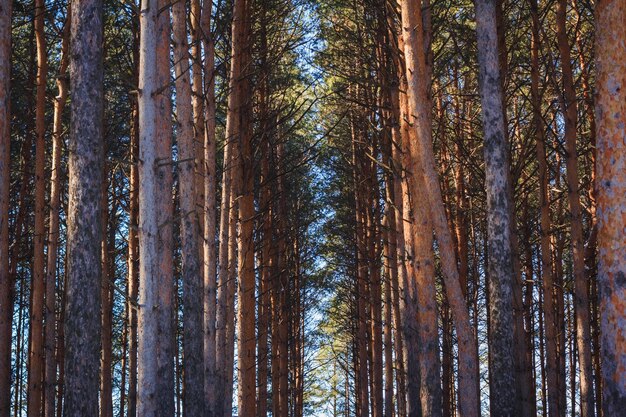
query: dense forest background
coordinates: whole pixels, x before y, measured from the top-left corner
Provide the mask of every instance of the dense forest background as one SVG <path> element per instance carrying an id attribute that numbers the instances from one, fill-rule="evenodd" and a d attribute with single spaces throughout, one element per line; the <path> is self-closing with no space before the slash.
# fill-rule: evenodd
<path id="1" fill-rule="evenodd" d="M 339 416 L 352 417 L 479 416 L 614 417 L 626 409 L 625 297 L 626 289 L 626 141 L 625 137 L 626 5 L 619 0 L 175 0 L 0 0 L 1 219 L 0 318 L 0 417 L 124 416 Z"/>

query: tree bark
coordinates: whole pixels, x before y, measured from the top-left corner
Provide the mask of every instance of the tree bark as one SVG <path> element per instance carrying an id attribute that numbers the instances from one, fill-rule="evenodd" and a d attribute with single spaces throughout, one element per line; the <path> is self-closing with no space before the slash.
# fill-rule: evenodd
<path id="1" fill-rule="evenodd" d="M 489 329 L 491 378 L 490 383 L 490 412 L 495 416 L 512 416 L 521 412 L 517 399 L 516 384 L 515 362 L 510 360 L 514 354 L 514 340 L 513 293 L 514 277 L 511 241 L 511 201 L 509 177 L 510 166 L 506 136 L 501 78 L 497 55 L 496 0 L 477 0 L 476 5 L 476 22 L 478 38 L 480 89 L 484 135 L 484 151 L 486 176 L 488 241 L 488 267 L 490 324 Z"/>
<path id="2" fill-rule="evenodd" d="M 181 221 L 181 241 L 183 292 L 183 348 L 184 388 L 183 407 L 187 416 L 200 416 L 203 412 L 204 375 L 203 360 L 202 315 L 203 296 L 202 289 L 203 284 L 199 245 L 200 234 L 198 216 L 196 208 L 196 181 L 193 161 L 196 157 L 194 149 L 194 129 L 188 53 L 186 22 L 186 2 L 179 1 L 172 6 L 173 18 L 173 34 L 176 87 L 176 105 L 178 125 L 177 136 L 179 155 L 178 169 L 179 181 L 179 202 Z"/>
<path id="3" fill-rule="evenodd" d="M 166 11 L 171 4 L 166 0 L 158 0 L 159 12 L 157 17 L 156 64 L 156 86 L 158 93 L 154 94 L 156 109 L 155 121 L 156 125 L 156 164 L 154 168 L 156 177 L 157 231 L 157 252 L 158 264 L 156 281 L 158 286 L 158 317 L 157 381 L 158 415 L 164 417 L 173 416 L 175 411 L 174 397 L 175 387 L 174 359 L 176 355 L 177 339 L 176 312 L 178 311 L 176 301 L 177 297 L 173 259 L 174 245 L 173 234 L 174 214 L 172 160 L 172 99 L 170 57 L 171 28 L 170 23 L 170 14 Z"/>
<path id="4" fill-rule="evenodd" d="M 36 0 L 34 12 L 35 35 L 37 54 L 36 100 L 35 109 L 35 133 L 36 137 L 35 150 L 35 185 L 34 246 L 31 294 L 30 328 L 28 371 L 28 417 L 39 417 L 43 410 L 44 345 L 43 334 L 44 297 L 45 289 L 44 276 L 45 216 L 45 136 L 46 130 L 45 119 L 47 71 L 48 67 L 44 23 L 46 8 L 43 0 Z"/>
<path id="5" fill-rule="evenodd" d="M 459 341 L 459 391 L 464 393 L 459 400 L 459 410 L 462 417 L 476 417 L 479 413 L 479 395 L 476 382 L 478 365 L 476 341 L 470 322 L 468 309 L 462 294 L 451 232 L 448 226 L 439 183 L 432 146 L 431 117 L 431 104 L 428 95 L 428 79 L 419 78 L 427 73 L 422 28 L 422 22 L 420 5 L 407 0 L 402 1 L 402 22 L 408 86 L 409 107 L 418 139 L 410 144 L 411 157 L 418 162 L 418 175 L 424 175 L 425 191 L 428 196 L 432 220 L 439 246 L 446 290 L 453 314 Z"/>
<path id="6" fill-rule="evenodd" d="M 69 188 L 68 229 L 68 265 L 67 300 L 65 322 L 65 415 L 69 417 L 98 416 L 99 366 L 101 324 L 100 320 L 101 242 L 102 234 L 100 218 L 102 209 L 100 196 L 103 168 L 103 54 L 102 50 L 103 34 L 102 4 L 101 0 L 84 0 L 73 5 L 71 17 L 70 80 L 72 95 L 72 107 L 69 149 Z"/>
<path id="7" fill-rule="evenodd" d="M 598 241 L 599 257 L 598 282 L 600 301 L 603 392 L 603 413 L 605 417 L 613 417 L 623 414 L 626 404 L 626 317 L 625 312 L 626 288 L 626 246 L 624 242 L 624 231 L 626 227 L 626 132 L 625 128 L 626 112 L 626 64 L 623 58 L 626 54 L 626 37 L 624 31 L 626 20 L 626 6 L 622 1 L 600 1 L 596 6 L 596 40 L 597 80 L 596 111 L 597 163 Z"/>
<path id="8" fill-rule="evenodd" d="M 206 414 L 210 416 L 216 412 L 216 386 L 218 382 L 216 366 L 216 291 L 217 256 L 216 249 L 216 138 L 215 131 L 216 127 L 215 70 L 214 66 L 215 56 L 215 50 L 213 34 L 211 28 L 212 1 L 204 1 L 203 6 L 201 20 L 202 39 L 205 57 L 204 76 L 204 120 L 205 124 L 204 131 L 205 136 L 204 153 L 205 174 L 204 181 L 205 198 L 204 205 L 204 335 L 204 370 L 205 398 L 207 410 Z"/>
<path id="9" fill-rule="evenodd" d="M 9 417 L 11 400 L 11 345 L 13 302 L 12 298 L 13 286 L 9 271 L 9 233 L 8 222 L 9 218 L 10 166 L 10 83 L 11 61 L 11 34 L 12 0 L 2 0 L 0 4 L 0 417 Z"/>
<path id="10" fill-rule="evenodd" d="M 140 12 L 140 27 L 138 105 L 139 119 L 139 156 L 138 160 L 139 188 L 139 225 L 138 229 L 139 249 L 141 256 L 139 264 L 139 283 L 138 304 L 137 415 L 144 417 L 157 417 L 159 408 L 158 367 L 159 320 L 161 315 L 159 285 L 159 229 L 157 212 L 160 199 L 157 174 L 156 170 L 159 163 L 156 139 L 157 135 L 156 118 L 158 113 L 156 96 L 159 88 L 158 81 L 157 37 L 159 0 L 142 0 Z"/>
<path id="11" fill-rule="evenodd" d="M 63 142 L 63 126 L 62 119 L 67 100 L 69 77 L 67 72 L 69 64 L 69 48 L 71 5 L 68 5 L 68 13 L 63 30 L 61 50 L 61 60 L 59 68 L 59 74 L 56 82 L 58 93 L 54 103 L 53 129 L 52 140 L 53 139 L 50 202 L 46 278 L 46 317 L 45 340 L 45 394 L 44 415 L 52 417 L 55 412 L 55 392 L 57 377 L 57 362 L 55 347 L 61 348 L 56 339 L 57 328 L 56 317 L 56 278 L 59 241 L 60 237 L 59 220 L 62 186 L 61 179 L 61 157 Z"/>

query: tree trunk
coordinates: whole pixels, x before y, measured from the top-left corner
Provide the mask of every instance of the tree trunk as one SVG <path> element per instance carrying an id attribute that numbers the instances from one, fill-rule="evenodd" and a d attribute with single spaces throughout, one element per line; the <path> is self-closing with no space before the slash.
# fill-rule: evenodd
<path id="1" fill-rule="evenodd" d="M 56 84 L 58 89 L 58 94 L 54 101 L 52 167 L 50 181 L 51 185 L 46 276 L 46 317 L 45 340 L 45 401 L 44 416 L 53 417 L 55 412 L 55 406 L 57 366 L 55 347 L 60 346 L 56 340 L 56 268 L 60 235 L 59 228 L 59 215 L 62 189 L 61 176 L 61 162 L 63 125 L 62 120 L 68 94 L 68 86 L 69 46 L 71 5 L 68 5 L 68 12 L 63 31 L 61 50 L 61 60 Z"/>
<path id="2" fill-rule="evenodd" d="M 101 251 L 100 245 L 102 236 L 100 217 L 102 208 L 100 194 L 103 169 L 103 54 L 101 46 L 103 41 L 102 1 L 98 0 L 84 0 L 73 5 L 71 19 L 70 79 L 72 95 L 72 107 L 69 149 L 69 194 L 67 251 L 68 255 L 68 267 L 67 300 L 65 322 L 65 413 L 66 417 L 98 416 L 99 366 L 101 321 L 100 312 Z"/>
<path id="3" fill-rule="evenodd" d="M 44 30 L 44 20 L 46 8 L 43 0 L 36 0 L 34 9 L 35 35 L 37 51 L 36 103 L 35 118 L 35 132 L 36 136 L 35 153 L 35 187 L 34 246 L 31 297 L 30 326 L 28 374 L 28 417 L 39 417 L 42 413 L 44 357 L 43 332 L 44 297 L 45 287 L 44 276 L 45 214 L 45 138 L 46 128 L 45 121 L 47 70 L 48 66 L 45 35 Z"/>
<path id="4" fill-rule="evenodd" d="M 497 52 L 496 7 L 494 0 L 477 0 L 476 5 L 476 20 L 479 50 L 480 81 L 480 89 L 484 135 L 484 151 L 486 176 L 488 239 L 488 266 L 490 325 L 489 329 L 491 378 L 490 383 L 490 412 L 495 416 L 511 416 L 519 413 L 516 388 L 515 362 L 510 360 L 514 354 L 514 340 L 513 295 L 514 277 L 511 241 L 511 197 L 510 192 L 508 144 L 506 140 L 502 89 Z"/>
<path id="5" fill-rule="evenodd" d="M 159 87 L 158 80 L 157 37 L 159 0 L 142 0 L 140 18 L 139 76 L 138 95 L 139 129 L 139 196 L 139 221 L 138 234 L 140 255 L 139 270 L 138 318 L 137 403 L 137 415 L 144 417 L 157 417 L 159 408 L 159 396 L 158 353 L 160 308 L 159 275 L 159 243 L 158 210 L 160 198 L 156 172 L 158 164 L 156 119 L 158 110 L 156 97 Z"/>
<path id="6" fill-rule="evenodd" d="M 581 417 L 593 417 L 595 413 L 591 351 L 589 296 L 588 280 L 585 271 L 584 244 L 582 226 L 582 218 L 579 191 L 578 167 L 576 143 L 577 130 L 577 101 L 571 64 L 570 49 L 566 28 L 567 10 L 567 0 L 559 0 L 556 15 L 557 36 L 562 72 L 563 93 L 561 100 L 565 129 L 564 136 L 566 155 L 566 173 L 570 211 L 571 240 L 573 257 L 573 267 L 575 288 L 574 293 L 576 321 L 577 347 L 579 355 L 580 369 L 581 411 Z"/>
<path id="7" fill-rule="evenodd" d="M 202 61 L 202 40 L 203 36 L 210 36 L 210 24 L 205 35 L 202 23 L 203 13 L 201 7 L 200 0 L 191 0 L 189 9 L 190 13 L 189 22 L 190 22 L 192 73 L 192 97 L 193 117 L 194 139 L 193 147 L 195 159 L 195 174 L 194 195 L 197 214 L 199 221 L 199 229 L 200 237 L 204 236 L 205 182 L 206 169 L 205 158 L 205 113 L 204 109 L 205 101 L 203 96 L 204 92 Z M 199 257 L 201 265 L 203 265 L 204 252 L 203 247 L 199 247 L 200 252 Z M 204 6 L 208 8 L 210 14 L 211 3 Z M 204 274 L 204 268 L 201 268 L 201 274 Z M 188 59 L 183 62 L 187 63 Z"/>
<path id="8" fill-rule="evenodd" d="M 623 414 L 626 404 L 626 343 L 624 337 L 626 330 L 625 302 L 626 298 L 626 246 L 624 242 L 624 231 L 626 227 L 626 133 L 624 124 L 626 117 L 626 64 L 623 58 L 626 54 L 626 37 L 624 33 L 624 25 L 626 21 L 626 5 L 618 0 L 597 3 L 596 14 L 596 28 L 597 87 L 596 104 L 597 169 L 598 233 L 599 259 L 598 280 L 600 299 L 601 337 L 603 375 L 603 413 L 605 417 L 613 417 Z"/>
<path id="9" fill-rule="evenodd" d="M 111 281 L 114 277 L 109 268 L 110 262 L 109 243 L 107 230 L 109 225 L 109 216 L 107 167 L 105 162 L 103 172 L 101 188 L 101 206 L 102 210 L 101 217 L 102 228 L 101 255 L 102 265 L 101 290 L 101 323 L 102 331 L 101 336 L 100 377 L 100 417 L 113 417 L 112 383 L 112 329 L 112 316 L 113 312 L 112 285 Z"/>
<path id="10" fill-rule="evenodd" d="M 215 131 L 216 127 L 215 71 L 214 67 L 215 53 L 214 39 L 211 30 L 212 1 L 204 1 L 203 6 L 201 20 L 202 39 L 206 63 L 204 69 L 204 108 L 205 114 L 204 143 L 204 160 L 205 168 L 204 187 L 206 199 L 204 203 L 204 315 L 204 370 L 205 398 L 207 410 L 207 415 L 214 415 L 216 408 L 216 387 L 217 383 L 216 362 L 216 268 L 216 145 Z"/>
<path id="11" fill-rule="evenodd" d="M 563 417 L 565 410 L 560 410 L 559 392 L 561 383 L 558 370 L 557 332 L 558 328 L 555 315 L 554 279 L 552 253 L 550 238 L 552 225 L 551 224 L 548 186 L 549 182 L 548 167 L 545 146 L 545 128 L 542 116 L 541 99 L 539 89 L 540 74 L 539 69 L 539 41 L 540 27 L 537 0 L 532 0 L 531 5 L 532 31 L 531 58 L 531 91 L 536 144 L 536 152 L 538 164 L 540 217 L 541 247 L 541 265 L 544 301 L 543 306 L 546 355 L 546 383 L 549 417 Z"/>
<path id="12" fill-rule="evenodd" d="M 155 179 L 157 214 L 157 275 L 156 280 L 158 287 L 158 317 L 157 331 L 159 335 L 157 353 L 157 381 L 158 415 L 165 417 L 174 416 L 175 408 L 174 400 L 175 384 L 174 358 L 177 345 L 175 317 L 178 317 L 176 300 L 178 295 L 175 282 L 173 256 L 174 247 L 173 232 L 174 214 L 172 160 L 172 100 L 170 58 L 170 43 L 171 39 L 170 14 L 166 12 L 170 4 L 167 0 L 159 0 L 158 5 L 160 12 L 157 17 L 156 62 L 156 88 L 158 92 L 154 96 L 156 108 L 155 120 L 156 126 L 156 144 Z M 140 256 L 144 255 L 140 246 Z M 139 178 L 141 184 L 141 172 Z"/>
<path id="13" fill-rule="evenodd" d="M 138 166 L 139 137 L 138 126 L 138 103 L 134 102 L 131 117 L 130 159 L 131 163 L 129 185 L 129 216 L 127 278 L 128 298 L 126 302 L 128 335 L 128 400 L 127 417 L 136 417 L 137 383 L 137 341 L 138 307 L 139 269 L 138 224 L 138 193 L 139 189 Z"/>
<path id="14" fill-rule="evenodd" d="M 439 183 L 432 146 L 431 117 L 431 104 L 428 95 L 428 80 L 422 77 L 426 72 L 426 66 L 420 5 L 404 0 L 402 4 L 402 20 L 408 87 L 409 107 L 418 139 L 410 144 L 411 155 L 418 163 L 418 172 L 424 176 L 425 190 L 429 198 L 431 217 L 439 246 L 446 289 L 454 317 L 459 343 L 459 391 L 463 393 L 459 400 L 459 409 L 462 417 L 476 417 L 479 413 L 479 395 L 476 382 L 478 365 L 476 341 L 469 319 L 469 313 L 462 294 L 451 232 L 448 226 Z"/>
<path id="15" fill-rule="evenodd" d="M 12 297 L 13 287 L 9 271 L 9 230 L 10 168 L 10 81 L 11 59 L 11 32 L 12 0 L 1 0 L 0 5 L 0 417 L 9 417 L 11 400 L 11 345 L 13 302 Z"/>
<path id="16" fill-rule="evenodd" d="M 186 415 L 199 416 L 203 413 L 204 375 L 203 361 L 202 314 L 203 297 L 202 290 L 202 271 L 199 246 L 200 231 L 196 206 L 196 199 L 194 163 L 195 158 L 194 145 L 194 130 L 188 52 L 186 22 L 186 2 L 179 1 L 172 6 L 173 17 L 174 51 L 176 86 L 176 105 L 178 125 L 177 129 L 179 190 L 181 225 L 182 276 L 183 282 L 183 346 L 184 390 L 183 405 Z"/>

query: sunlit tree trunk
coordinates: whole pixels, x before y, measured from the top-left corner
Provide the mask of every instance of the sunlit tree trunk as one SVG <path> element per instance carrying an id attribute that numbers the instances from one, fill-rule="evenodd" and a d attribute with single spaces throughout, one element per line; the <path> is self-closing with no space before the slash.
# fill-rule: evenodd
<path id="1" fill-rule="evenodd" d="M 205 124 L 204 133 L 204 159 L 205 169 L 204 186 L 206 198 L 204 202 L 204 313 L 204 365 L 205 373 L 204 380 L 207 415 L 214 415 L 216 408 L 216 387 L 217 383 L 216 360 L 216 277 L 217 270 L 216 235 L 216 143 L 215 130 L 216 126 L 215 71 L 214 67 L 215 55 L 215 48 L 211 25 L 212 1 L 204 1 L 201 18 L 202 41 L 205 55 L 204 78 L 204 120 Z"/>
<path id="2" fill-rule="evenodd" d="M 157 221 L 157 274 L 156 281 L 158 285 L 158 318 L 157 381 L 158 415 L 165 417 L 174 415 L 175 405 L 174 401 L 175 383 L 174 360 L 177 348 L 175 316 L 178 310 L 176 299 L 177 290 L 175 282 L 173 257 L 174 243 L 173 237 L 174 211 L 172 167 L 172 138 L 173 134 L 170 53 L 171 32 L 170 15 L 167 11 L 170 4 L 167 0 L 158 0 L 159 12 L 157 17 L 156 40 L 156 92 L 154 96 L 156 109 L 155 119 L 156 129 L 155 137 L 156 145 L 155 185 L 156 189 Z M 142 179 L 140 173 L 140 188 Z"/>
<path id="3" fill-rule="evenodd" d="M 418 4 L 405 0 L 402 4 L 402 21 L 408 90 L 409 106 L 417 140 L 410 145 L 411 157 L 418 161 L 418 170 L 424 177 L 425 192 L 428 196 L 431 214 L 431 220 L 436 234 L 439 247 L 446 290 L 453 314 L 459 341 L 459 391 L 464 393 L 459 400 L 459 409 L 462 417 L 473 417 L 479 414 L 479 395 L 476 381 L 478 364 L 476 342 L 469 318 L 469 313 L 460 286 L 452 235 L 447 223 L 432 146 L 431 117 L 431 106 L 428 94 L 428 80 L 420 77 L 427 73 L 422 28 L 421 10 Z"/>
<path id="4" fill-rule="evenodd" d="M 102 45 L 103 35 L 102 2 L 98 0 L 84 0 L 73 4 L 71 22 L 70 63 L 70 88 L 72 92 L 71 126 L 69 140 L 69 193 L 67 250 L 68 254 L 68 274 L 65 324 L 65 394 L 64 415 L 68 417 L 98 416 L 99 367 L 101 323 L 100 310 L 101 258 L 101 189 L 104 159 L 103 150 L 103 53 L 101 48 L 93 45 Z"/>
<path id="5" fill-rule="evenodd" d="M 624 31 L 626 20 L 626 6 L 622 1 L 600 1 L 596 7 L 596 29 L 597 86 L 596 105 L 597 167 L 598 235 L 599 257 L 598 282 L 600 299 L 601 337 L 603 375 L 603 413 L 605 417 L 611 417 L 623 414 L 626 404 L 626 341 L 624 337 L 626 333 L 626 246 L 624 242 L 624 231 L 626 227 L 626 64 L 626 37 Z"/>

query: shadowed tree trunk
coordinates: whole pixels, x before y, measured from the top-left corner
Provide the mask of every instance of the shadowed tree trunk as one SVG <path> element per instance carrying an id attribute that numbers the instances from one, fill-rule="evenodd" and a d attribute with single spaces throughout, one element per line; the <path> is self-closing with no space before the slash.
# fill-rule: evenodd
<path id="1" fill-rule="evenodd" d="M 67 250 L 68 254 L 68 274 L 65 322 L 65 399 L 64 412 L 67 417 L 98 416 L 99 367 L 101 323 L 100 310 L 101 256 L 101 189 L 103 169 L 103 56 L 102 47 L 103 37 L 102 2 L 98 0 L 84 0 L 73 4 L 71 18 L 70 67 L 70 86 L 72 93 L 71 115 L 72 123 L 69 140 L 69 193 Z"/>
<path id="2" fill-rule="evenodd" d="M 194 161 L 196 156 L 194 150 L 194 132 L 186 24 L 186 4 L 182 0 L 173 4 L 174 63 L 176 82 L 176 107 L 178 124 L 177 135 L 178 153 L 179 201 L 180 210 L 183 293 L 183 368 L 184 388 L 183 407 L 187 416 L 200 416 L 203 411 L 204 376 L 203 365 L 202 310 L 203 301 L 202 286 L 203 281 L 199 246 L 200 233 L 196 200 Z"/>
<path id="3" fill-rule="evenodd" d="M 490 412 L 495 416 L 511 416 L 519 414 L 516 387 L 515 362 L 511 360 L 514 354 L 513 290 L 514 280 L 511 241 L 511 202 L 509 178 L 510 165 L 505 130 L 505 123 L 497 45 L 498 41 L 496 23 L 496 0 L 477 0 L 476 5 L 476 26 L 478 39 L 480 87 L 484 135 L 484 151 L 486 178 L 488 239 L 488 264 L 489 300 L 490 384 Z"/>
<path id="4" fill-rule="evenodd" d="M 157 54 L 158 0 L 142 0 L 140 14 L 139 78 L 138 93 L 139 133 L 139 196 L 139 221 L 138 234 L 140 255 L 139 268 L 138 316 L 137 403 L 137 416 L 157 417 L 159 408 L 159 401 L 164 400 L 158 397 L 158 363 L 159 321 L 161 313 L 159 298 L 159 287 L 158 224 L 159 190 L 156 170 L 158 165 L 156 117 L 158 113 L 156 96 L 158 88 Z"/>
<path id="5" fill-rule="evenodd" d="M 571 239 L 575 290 L 574 295 L 576 323 L 576 342 L 580 367 L 581 417 L 593 417 L 595 408 L 593 396 L 593 381 L 591 351 L 589 296 L 588 280 L 585 270 L 583 231 L 581 207 L 579 192 L 577 140 L 577 99 L 574 83 L 569 44 L 566 25 L 567 15 L 567 0 L 559 0 L 556 13 L 556 21 L 557 37 L 562 73 L 562 87 L 561 106 L 564 118 L 564 138 L 565 144 L 567 193 L 570 211 Z"/>
<path id="6" fill-rule="evenodd" d="M 597 67 L 596 123 L 597 149 L 597 195 L 598 207 L 597 214 L 599 230 L 598 236 L 599 256 L 598 282 L 600 297 L 601 335 L 603 374 L 603 412 L 605 417 L 622 415 L 626 406 L 626 332 L 626 246 L 623 241 L 626 224 L 626 65 L 624 59 L 626 52 L 626 37 L 624 31 L 626 20 L 626 6 L 623 1 L 599 1 L 596 11 L 597 25 L 596 47 Z"/>
<path id="7" fill-rule="evenodd" d="M 9 230 L 8 226 L 9 214 L 10 164 L 10 96 L 11 44 L 11 30 L 12 0 L 1 0 L 0 5 L 0 417 L 9 417 L 10 412 L 11 394 L 11 327 L 13 308 L 13 302 L 12 298 L 13 286 L 9 272 Z"/>
<path id="8" fill-rule="evenodd" d="M 57 360 L 55 347 L 62 348 L 56 341 L 56 280 L 59 239 L 59 215 L 61 200 L 62 185 L 61 180 L 61 157 L 63 142 L 63 125 L 62 120 L 68 94 L 69 77 L 67 72 L 69 64 L 69 48 L 71 5 L 68 5 L 68 12 L 63 31 L 61 50 L 61 59 L 58 76 L 56 82 L 58 93 L 54 103 L 53 129 L 52 136 L 52 160 L 49 223 L 46 275 L 46 317 L 45 340 L 45 394 L 44 415 L 52 417 L 55 412 L 55 405 L 57 373 Z"/>
<path id="9" fill-rule="evenodd" d="M 39 417 L 42 412 L 44 358 L 43 331 L 44 297 L 45 288 L 44 277 L 44 271 L 45 261 L 44 257 L 45 235 L 45 136 L 46 130 L 45 119 L 47 71 L 48 67 L 44 23 L 46 8 L 43 0 L 36 0 L 34 12 L 35 36 L 37 52 L 37 65 L 35 119 L 35 133 L 36 137 L 35 150 L 35 194 L 33 271 L 32 271 L 29 349 L 28 370 L 28 417 Z"/>
<path id="10" fill-rule="evenodd" d="M 167 11 L 169 4 L 168 0 L 159 0 L 159 13 L 157 18 L 156 63 L 156 86 L 158 93 L 154 96 L 156 108 L 155 122 L 156 126 L 156 165 L 154 169 L 156 174 L 157 234 L 157 251 L 158 265 L 157 272 L 159 316 L 158 322 L 157 379 L 158 416 L 166 417 L 173 416 L 175 411 L 174 396 L 175 387 L 174 360 L 176 353 L 176 334 L 175 317 L 177 309 L 173 257 L 174 242 L 173 237 L 174 212 L 172 163 L 172 99 L 170 61 L 170 38 L 171 34 L 170 15 Z"/>
<path id="11" fill-rule="evenodd" d="M 546 380 L 548 411 L 550 417 L 562 417 L 565 410 L 561 410 L 559 398 L 560 386 L 564 382 L 559 380 L 557 341 L 557 327 L 555 311 L 554 280 L 552 253 L 552 246 L 550 241 L 551 225 L 549 198 L 549 179 L 545 145 L 545 125 L 542 117 L 541 98 L 539 88 L 540 75 L 539 66 L 540 26 L 537 0 L 531 0 L 532 35 L 531 54 L 531 91 L 533 110 L 533 119 L 536 142 L 536 152 L 538 164 L 540 217 L 541 249 L 541 265 L 544 303 L 543 308 L 545 324 L 544 329 L 545 333 L 546 369 Z"/>

